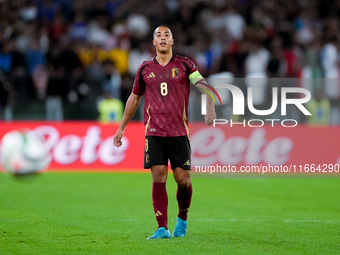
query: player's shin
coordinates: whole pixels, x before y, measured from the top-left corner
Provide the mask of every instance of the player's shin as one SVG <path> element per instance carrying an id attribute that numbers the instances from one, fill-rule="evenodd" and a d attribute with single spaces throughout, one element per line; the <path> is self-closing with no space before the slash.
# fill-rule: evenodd
<path id="1" fill-rule="evenodd" d="M 190 183 L 189 187 L 185 188 L 178 186 L 177 193 L 177 199 L 178 203 L 179 211 L 178 217 L 186 221 L 187 219 L 187 214 L 191 203 L 192 193 L 192 184 Z"/>
<path id="2" fill-rule="evenodd" d="M 158 228 L 163 227 L 167 228 L 168 230 L 168 218 L 167 214 L 168 206 L 168 198 L 166 188 L 166 183 L 164 182 L 153 182 L 152 196 L 154 212 L 155 212 L 156 219 L 158 223 Z"/>

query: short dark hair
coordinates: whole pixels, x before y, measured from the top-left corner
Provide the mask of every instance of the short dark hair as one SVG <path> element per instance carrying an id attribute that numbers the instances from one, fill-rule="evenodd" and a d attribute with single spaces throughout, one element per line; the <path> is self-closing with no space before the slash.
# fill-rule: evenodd
<path id="1" fill-rule="evenodd" d="M 164 24 L 161 25 L 158 25 L 160 26 L 156 27 L 153 33 L 153 39 L 156 33 L 156 30 L 160 27 L 165 27 L 169 29 L 171 37 L 173 38 L 173 35 L 169 26 Z"/>

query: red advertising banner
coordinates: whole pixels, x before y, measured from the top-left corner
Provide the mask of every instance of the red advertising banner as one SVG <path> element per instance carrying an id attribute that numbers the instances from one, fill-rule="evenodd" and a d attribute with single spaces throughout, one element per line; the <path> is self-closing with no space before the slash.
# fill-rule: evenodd
<path id="1" fill-rule="evenodd" d="M 143 171 L 144 143 L 144 125 L 138 122 L 134 123 L 130 122 L 122 140 L 123 144 L 121 148 L 116 148 L 113 143 L 113 137 L 118 128 L 118 124 L 108 124 L 104 125 L 97 122 L 4 122 L 0 123 L 0 139 L 8 132 L 15 129 L 20 129 L 27 128 L 35 131 L 39 136 L 43 138 L 46 144 L 51 151 L 52 159 L 49 170 L 50 171 Z"/>
<path id="2" fill-rule="evenodd" d="M 340 127 L 310 127 L 301 125 L 294 128 L 275 127 L 267 126 L 259 128 L 243 127 L 232 128 L 221 125 L 217 127 L 207 126 L 201 123 L 191 123 L 190 130 L 191 134 L 190 138 L 192 151 L 192 166 L 217 165 L 232 165 L 237 167 L 259 165 L 269 165 L 276 166 L 283 165 L 296 167 L 308 165 L 340 164 Z M 33 130 L 42 137 L 51 152 L 53 158 L 49 171 L 149 171 L 143 169 L 144 145 L 144 125 L 140 122 L 130 122 L 123 137 L 123 146 L 118 149 L 113 145 L 113 136 L 118 128 L 117 124 L 103 125 L 97 122 L 0 122 L 0 140 L 8 131 L 26 128 Z"/>
<path id="3" fill-rule="evenodd" d="M 333 164 L 340 164 L 340 127 L 313 127 L 302 125 L 292 128 L 264 126 L 260 128 L 242 127 L 231 128 L 223 125 L 217 125 L 220 127 L 209 127 L 203 124 L 193 124 L 191 128 L 192 161 L 194 165 L 206 164 L 237 165 L 254 165 L 265 164 L 276 165 Z"/>

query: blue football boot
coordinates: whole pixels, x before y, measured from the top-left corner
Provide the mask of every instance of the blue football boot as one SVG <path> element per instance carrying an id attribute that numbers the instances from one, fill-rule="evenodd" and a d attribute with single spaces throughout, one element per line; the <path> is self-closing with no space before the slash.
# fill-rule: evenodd
<path id="1" fill-rule="evenodd" d="M 170 238 L 171 236 L 170 231 L 165 229 L 165 227 L 160 227 L 162 228 L 157 229 L 152 236 L 148 237 L 147 240 L 155 239 Z"/>
<path id="2" fill-rule="evenodd" d="M 178 217 L 177 219 L 177 223 L 175 228 L 173 232 L 173 237 L 185 237 L 187 229 L 187 221 L 184 220 Z"/>

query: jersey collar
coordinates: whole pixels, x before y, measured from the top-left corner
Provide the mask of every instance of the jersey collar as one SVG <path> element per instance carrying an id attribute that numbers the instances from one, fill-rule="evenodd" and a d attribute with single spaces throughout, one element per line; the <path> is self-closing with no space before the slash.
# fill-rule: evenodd
<path id="1" fill-rule="evenodd" d="M 173 54 L 171 59 L 170 60 L 165 66 L 172 62 L 175 58 L 176 56 L 176 54 Z M 154 62 L 159 65 L 160 65 L 156 58 L 156 54 L 154 57 Z"/>

